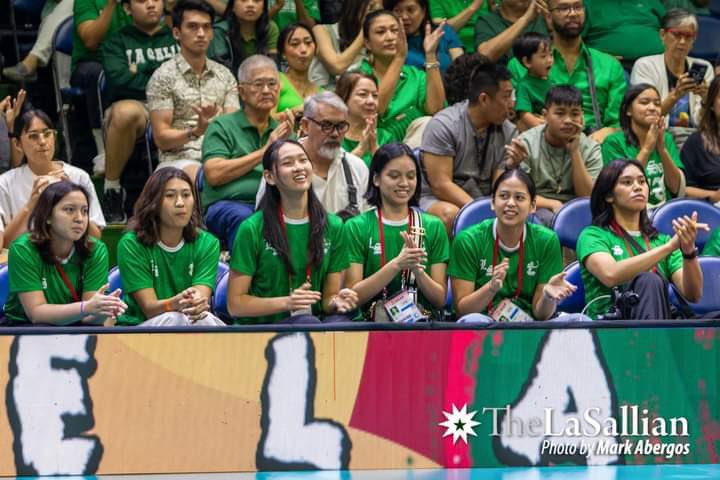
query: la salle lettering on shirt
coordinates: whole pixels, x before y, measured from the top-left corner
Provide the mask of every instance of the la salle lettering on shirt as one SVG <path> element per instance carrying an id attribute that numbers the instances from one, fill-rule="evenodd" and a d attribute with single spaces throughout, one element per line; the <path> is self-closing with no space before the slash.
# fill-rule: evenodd
<path id="1" fill-rule="evenodd" d="M 147 59 L 158 62 L 163 62 L 175 56 L 179 52 L 179 48 L 176 44 L 171 46 L 166 46 L 154 48 L 148 48 L 144 49 L 140 48 L 132 48 L 126 49 L 126 54 L 129 64 L 134 64 L 138 65 L 146 63 Z"/>

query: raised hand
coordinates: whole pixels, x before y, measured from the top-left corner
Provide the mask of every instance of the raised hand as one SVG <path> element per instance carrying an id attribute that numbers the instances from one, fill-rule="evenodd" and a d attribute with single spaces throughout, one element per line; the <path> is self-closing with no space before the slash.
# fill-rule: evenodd
<path id="1" fill-rule="evenodd" d="M 423 42 L 423 46 L 426 57 L 431 57 L 436 60 L 437 56 L 437 50 L 444 33 L 443 27 L 448 23 L 444 20 L 433 30 L 429 21 L 425 26 L 425 36 Z"/>
<path id="2" fill-rule="evenodd" d="M 683 254 L 689 255 L 693 253 L 696 247 L 695 244 L 698 229 L 699 230 L 709 231 L 710 229 L 708 225 L 704 223 L 698 223 L 698 214 L 694 211 L 690 217 L 686 215 L 673 220 L 672 224 L 676 239 Z"/>
<path id="3" fill-rule="evenodd" d="M 666 148 L 665 139 L 666 123 L 665 125 L 665 117 L 661 116 L 658 121 L 657 128 L 657 133 L 656 148 L 658 152 L 662 152 Z"/>
<path id="4" fill-rule="evenodd" d="M 357 294 L 354 290 L 347 288 L 342 288 L 334 298 L 332 302 L 334 309 L 337 313 L 347 313 L 352 311 L 356 309 L 359 299 Z"/>
<path id="5" fill-rule="evenodd" d="M 199 136 L 204 134 L 206 130 L 211 119 L 218 113 L 219 109 L 218 105 L 214 103 L 206 104 L 207 105 L 192 106 L 193 111 L 198 115 L 198 119 L 195 134 Z"/>
<path id="6" fill-rule="evenodd" d="M 566 278 L 567 272 L 560 272 L 550 278 L 548 282 L 543 289 L 543 295 L 557 303 L 568 297 L 577 290 L 577 286 L 567 282 Z"/>
<path id="7" fill-rule="evenodd" d="M 509 144 L 505 146 L 505 163 L 507 169 L 513 169 L 518 167 L 522 162 L 528 158 L 529 154 L 525 145 L 524 142 L 517 138 L 514 138 Z"/>
<path id="8" fill-rule="evenodd" d="M 119 291 L 116 291 L 111 294 L 107 294 L 106 292 L 110 285 L 106 283 L 87 301 L 83 302 L 83 312 L 86 316 L 82 319 L 82 323 L 103 323 L 109 318 L 116 318 L 124 313 L 128 306 L 119 297 Z"/>
<path id="9" fill-rule="evenodd" d="M 492 277 L 490 281 L 490 289 L 493 294 L 496 294 L 502 287 L 507 274 L 508 269 L 509 265 L 509 260 L 505 257 L 500 263 L 493 268 Z"/>

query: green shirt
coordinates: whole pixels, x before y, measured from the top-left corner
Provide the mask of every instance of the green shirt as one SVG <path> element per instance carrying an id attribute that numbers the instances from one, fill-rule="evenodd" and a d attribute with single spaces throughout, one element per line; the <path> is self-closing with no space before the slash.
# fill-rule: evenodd
<path id="1" fill-rule="evenodd" d="M 702 251 L 702 256 L 720 256 L 720 228 L 715 228 L 712 232 L 711 236 L 707 241 Z"/>
<path id="2" fill-rule="evenodd" d="M 218 240 L 208 232 L 199 229 L 196 241 L 187 244 L 183 239 L 178 246 L 172 248 L 160 243 L 150 246 L 145 246 L 138 241 L 135 231 L 126 233 L 119 242 L 117 257 L 122 279 L 125 301 L 128 306 L 126 313 L 117 320 L 120 325 L 138 325 L 147 319 L 132 293 L 152 287 L 158 300 L 171 298 L 189 287 L 201 285 L 206 286 L 213 290 L 215 286 L 220 250 Z"/>
<path id="3" fill-rule="evenodd" d="M 284 73 L 280 73 L 280 90 L 278 98 L 278 104 L 276 110 L 278 112 L 283 112 L 285 110 L 303 106 L 304 102 L 304 99 L 297 91 Z"/>
<path id="4" fill-rule="evenodd" d="M 363 264 L 363 279 L 368 277 L 381 269 L 381 246 L 379 238 L 377 208 L 373 209 L 351 219 L 345 224 L 350 264 Z M 449 254 L 449 242 L 444 225 L 437 217 L 421 212 L 421 219 L 426 233 L 424 243 L 428 258 L 425 269 L 429 275 L 432 265 L 448 262 Z M 405 243 L 399 233 L 408 231 L 408 224 L 407 219 L 400 222 L 383 219 L 386 263 L 390 261 L 399 255 Z M 387 286 L 388 298 L 401 291 L 401 276 L 399 273 Z M 429 310 L 433 306 L 420 294 L 418 301 Z M 369 307 L 374 300 L 382 299 L 382 292 L 366 303 L 364 307 Z"/>
<path id="5" fill-rule="evenodd" d="M 645 168 L 649 189 L 648 208 L 655 208 L 661 205 L 673 197 L 664 180 L 664 171 L 661 158 L 657 150 L 654 150 L 647 161 Z M 603 161 L 605 165 L 609 164 L 613 159 L 624 158 L 635 159 L 641 148 L 628 144 L 624 132 L 620 131 L 608 136 L 602 144 L 602 151 Z M 685 169 L 672 136 L 667 130 L 664 135 L 666 148 L 675 165 L 681 169 Z"/>
<path id="6" fill-rule="evenodd" d="M 73 7 L 74 27 L 73 38 L 72 64 L 71 69 L 73 72 L 77 63 L 79 60 L 101 62 L 101 56 L 99 50 L 91 51 L 86 48 L 79 36 L 77 28 L 83 22 L 97 19 L 107 4 L 108 0 L 75 0 Z M 125 11 L 122 5 L 117 4 L 114 9 L 108 30 L 104 38 L 109 38 L 123 27 L 132 24 L 132 19 Z"/>
<path id="7" fill-rule="evenodd" d="M 266 144 L 273 129 L 279 124 L 271 118 L 267 129 L 260 135 L 256 127 L 251 124 L 242 110 L 219 116 L 211 122 L 204 136 L 202 147 L 202 163 L 213 158 L 232 159 L 247 155 L 261 148 Z M 212 204 L 220 200 L 234 200 L 254 204 L 256 196 L 262 176 L 263 166 L 259 162 L 252 170 L 241 177 L 219 186 L 211 186 L 207 180 L 207 175 L 203 178 L 202 204 L 205 211 Z"/>
<path id="8" fill-rule="evenodd" d="M 271 298 L 288 296 L 291 290 L 300 286 L 306 281 L 305 277 L 308 254 L 310 223 L 306 220 L 292 220 L 286 219 L 285 223 L 290 251 L 289 255 L 293 269 L 292 276 L 287 270 L 282 260 L 263 237 L 263 212 L 258 211 L 240 224 L 234 244 L 230 265 L 235 272 L 252 277 L 249 294 L 256 297 Z M 322 291 L 327 274 L 344 271 L 348 266 L 347 253 L 343 235 L 343 224 L 341 219 L 333 214 L 327 214 L 327 223 L 324 237 L 324 255 L 320 268 L 311 267 L 311 289 L 317 291 Z M 274 323 L 289 316 L 289 312 L 250 318 L 235 318 L 235 324 L 258 323 Z M 320 301 L 313 306 L 313 315 L 320 315 L 322 306 Z"/>
<path id="9" fill-rule="evenodd" d="M 468 8 L 473 0 L 430 0 L 430 15 L 432 19 L 451 19 L 458 15 Z M 475 51 L 476 47 L 474 40 L 474 26 L 477 22 L 480 16 L 486 15 L 490 12 L 489 7 L 489 1 L 485 1 L 479 10 L 474 13 L 463 27 L 457 32 L 464 46 L 466 52 L 470 53 Z"/>
<path id="10" fill-rule="evenodd" d="M 286 0 L 283 6 L 273 19 L 277 24 L 280 31 L 289 25 L 298 22 L 295 4 L 295 0 Z M 321 18 L 318 0 L 303 0 L 303 1 L 307 14 L 318 23 L 320 23 Z M 274 0 L 269 0 L 268 4 L 268 8 L 272 7 L 277 2 Z"/>
<path id="11" fill-rule="evenodd" d="M 11 244 L 9 251 L 9 296 L 5 306 L 5 316 L 12 323 L 29 323 L 18 294 L 26 292 L 42 291 L 48 305 L 63 305 L 75 302 L 65 283 L 53 264 L 48 264 L 43 261 L 35 245 L 31 242 L 29 233 L 24 233 Z M 90 257 L 84 260 L 75 252 L 61 266 L 80 299 L 84 293 L 98 291 L 107 281 L 109 264 L 107 248 L 103 242 L 90 237 L 91 249 Z"/>
<path id="12" fill-rule="evenodd" d="M 630 258 L 625 241 L 607 228 L 595 226 L 589 226 L 582 231 L 577 241 L 577 256 L 581 266 L 581 271 L 585 294 L 585 304 L 588 308 L 586 314 L 594 319 L 601 314 L 607 313 L 611 306 L 611 289 L 607 287 L 586 269 L 585 262 L 590 255 L 597 252 L 610 253 L 616 262 Z M 659 273 L 669 281 L 673 273 L 682 268 L 683 262 L 681 251 L 677 249 L 657 264 Z M 659 234 L 655 239 L 650 240 L 651 249 L 664 244 L 671 240 L 669 236 L 664 234 Z M 640 235 L 632 236 L 641 247 L 646 248 L 645 239 Z M 605 295 L 609 297 L 590 303 L 595 299 Z M 634 255 L 642 253 L 633 251 Z"/>
<path id="13" fill-rule="evenodd" d="M 482 43 L 496 37 L 508 28 L 514 23 L 501 16 L 499 10 L 495 12 L 490 12 L 486 15 L 479 17 L 475 25 L 475 45 L 478 46 Z M 529 24 L 521 33 L 535 32 L 548 36 L 547 26 L 543 15 L 538 15 L 536 19 Z M 513 58 L 513 51 L 510 47 L 507 52 L 498 59 L 498 63 L 507 64 L 510 59 Z"/>
<path id="14" fill-rule="evenodd" d="M 528 74 L 518 82 L 516 89 L 516 105 L 515 110 L 519 112 L 527 112 L 538 115 L 542 114 L 545 104 L 545 98 L 548 91 L 551 87 L 551 83 L 549 79 L 544 79 Z"/>
<path id="15" fill-rule="evenodd" d="M 420 117 L 426 115 L 425 108 L 427 89 L 427 83 L 426 72 L 411 66 L 403 65 L 400 76 L 396 85 L 394 94 L 385 112 L 378 122 L 378 132 L 385 130 L 392 142 L 403 142 L 408 125 Z M 359 67 L 363 72 L 375 76 L 372 68 L 366 59 Z"/>
<path id="16" fill-rule="evenodd" d="M 524 249 L 523 281 L 520 296 L 513 301 L 529 315 L 533 315 L 532 301 L 537 286 L 546 284 L 552 276 L 561 272 L 563 268 L 562 252 L 558 237 L 554 232 L 540 225 L 527 223 L 525 228 Z M 495 242 L 494 226 L 496 219 L 488 219 L 480 223 L 462 230 L 455 238 L 452 246 L 448 271 L 449 276 L 474 283 L 476 290 L 491 281 L 493 266 L 493 253 Z M 497 306 L 502 300 L 508 298 L 512 299 L 518 286 L 518 273 L 519 248 L 510 253 L 501 247 L 498 252 L 497 265 L 505 258 L 509 258 L 509 265 L 503 286 L 493 299 L 493 306 Z M 486 313 L 487 308 L 483 307 L 482 313 Z"/>
<path id="17" fill-rule="evenodd" d="M 229 34 L 230 26 L 228 20 L 222 20 L 214 25 L 214 35 L 208 49 L 207 56 L 212 59 L 222 64 L 235 73 L 242 60 L 254 54 L 259 53 L 257 42 L 253 32 L 253 37 L 247 40 L 240 36 L 239 37 L 240 52 L 233 52 Z M 277 43 L 279 35 L 279 30 L 277 24 L 271 20 L 268 24 L 268 33 L 266 41 L 265 52 L 277 51 Z"/>
<path id="18" fill-rule="evenodd" d="M 392 141 L 389 132 L 385 130 L 377 130 L 377 138 L 376 140 L 378 148 L 383 145 Z M 360 142 L 355 140 L 351 140 L 347 136 L 343 139 L 342 146 L 343 150 L 350 153 L 357 147 Z M 367 151 L 361 158 L 369 168 L 371 163 L 373 154 Z"/>

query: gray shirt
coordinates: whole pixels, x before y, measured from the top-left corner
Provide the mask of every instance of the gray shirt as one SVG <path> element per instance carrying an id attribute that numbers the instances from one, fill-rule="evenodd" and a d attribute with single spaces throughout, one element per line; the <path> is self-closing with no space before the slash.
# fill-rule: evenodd
<path id="1" fill-rule="evenodd" d="M 500 126 L 492 126 L 480 135 L 471 122 L 468 111 L 468 101 L 466 100 L 444 109 L 435 115 L 424 130 L 422 141 L 422 151 L 439 156 L 448 156 L 453 158 L 453 182 L 458 185 L 473 198 L 488 196 L 491 192 L 493 172 L 502 165 L 506 145 L 517 135 L 516 127 L 507 120 Z M 431 194 L 427 180 L 423 177 L 423 195 Z"/>
<path id="2" fill-rule="evenodd" d="M 530 175 L 536 186 L 538 194 L 544 197 L 564 202 L 576 197 L 572 177 L 571 161 L 569 152 L 564 147 L 554 147 L 547 142 L 544 136 L 546 125 L 543 124 L 523 132 L 519 137 L 527 148 L 529 156 L 520 166 Z M 592 139 L 581 133 L 580 144 L 580 153 L 590 176 L 594 182 L 603 166 L 603 162 L 600 145 Z"/>

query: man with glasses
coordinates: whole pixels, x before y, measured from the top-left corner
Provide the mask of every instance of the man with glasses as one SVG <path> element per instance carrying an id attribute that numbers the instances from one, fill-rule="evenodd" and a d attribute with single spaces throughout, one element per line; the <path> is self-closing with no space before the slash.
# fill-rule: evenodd
<path id="1" fill-rule="evenodd" d="M 231 250 L 237 229 L 241 222 L 254 212 L 254 202 L 263 173 L 262 158 L 266 149 L 273 141 L 290 137 L 293 133 L 294 120 L 291 114 L 281 114 L 279 123 L 271 117 L 277 105 L 280 86 L 279 76 L 275 62 L 264 55 L 253 55 L 244 60 L 238 70 L 238 90 L 244 109 L 218 117 L 209 125 L 202 144 L 203 179 L 201 196 L 207 228 L 221 240 L 224 249 Z"/>

